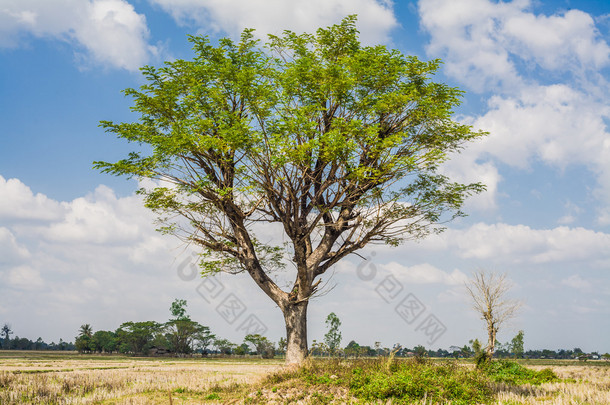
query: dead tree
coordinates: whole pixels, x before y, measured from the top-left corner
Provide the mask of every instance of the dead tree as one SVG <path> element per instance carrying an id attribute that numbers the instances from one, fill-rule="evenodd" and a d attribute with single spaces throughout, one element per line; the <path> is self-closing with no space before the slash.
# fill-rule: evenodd
<path id="1" fill-rule="evenodd" d="M 483 270 L 477 270 L 471 279 L 466 283 L 466 287 L 473 301 L 473 308 L 481 315 L 481 319 L 486 322 L 488 337 L 488 343 L 486 349 L 487 358 L 491 359 L 494 353 L 497 333 L 502 325 L 511 318 L 515 317 L 517 313 L 522 305 L 522 301 L 507 298 L 506 294 L 511 287 L 511 283 L 506 278 L 506 274 L 499 274 L 490 272 Z"/>

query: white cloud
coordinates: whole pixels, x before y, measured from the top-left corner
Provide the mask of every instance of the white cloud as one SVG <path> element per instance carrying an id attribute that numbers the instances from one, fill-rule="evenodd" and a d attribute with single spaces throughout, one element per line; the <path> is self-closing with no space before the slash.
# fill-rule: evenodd
<path id="1" fill-rule="evenodd" d="M 443 271 L 432 265 L 427 263 L 424 263 L 412 266 L 405 266 L 396 262 L 392 262 L 380 265 L 379 267 L 392 273 L 402 282 L 406 284 L 424 284 L 439 283 L 449 285 L 462 285 L 468 278 L 464 273 L 457 269 L 454 269 L 451 273 Z"/>
<path id="2" fill-rule="evenodd" d="M 502 33 L 515 53 L 519 53 L 520 57 L 533 60 L 544 68 L 552 70 L 562 70 L 586 68 L 598 69 L 607 65 L 610 61 L 610 47 L 601 37 L 595 26 L 593 18 L 587 13 L 573 9 L 559 15 L 545 16 L 522 12 L 508 18 L 504 21 Z"/>
<path id="3" fill-rule="evenodd" d="M 594 99 L 583 93 L 563 84 L 545 86 L 533 86 L 526 88 L 516 97 L 492 96 L 489 101 L 489 111 L 472 122 L 475 127 L 489 131 L 490 135 L 471 147 L 481 155 L 488 154 L 508 165 L 523 168 L 527 167 L 531 159 L 536 158 L 546 163 L 563 169 L 571 164 L 593 165 L 600 171 L 610 170 L 610 165 L 604 159 L 608 152 L 608 136 L 604 119 L 610 117 L 610 108 L 602 102 Z"/>
<path id="4" fill-rule="evenodd" d="M 593 17 L 579 10 L 571 10 L 547 16 L 533 13 L 531 1 L 494 2 L 487 0 L 420 0 L 419 7 L 422 26 L 431 36 L 427 49 L 429 55 L 442 58 L 445 63 L 445 72 L 472 90 L 490 95 L 487 102 L 488 111 L 478 116 L 464 118 L 465 122 L 490 133 L 488 137 L 468 147 L 468 155 L 457 159 L 461 167 L 447 165 L 450 174 L 487 178 L 494 192 L 499 179 L 488 166 L 482 174 L 482 162 L 487 162 L 493 167 L 497 161 L 522 169 L 528 168 L 534 159 L 561 170 L 577 165 L 587 167 L 598 180 L 598 188 L 593 194 L 605 205 L 598 210 L 598 222 L 603 225 L 610 224 L 610 135 L 606 123 L 610 117 L 608 98 L 610 86 L 600 70 L 610 66 L 610 46 L 597 29 Z M 478 201 L 482 207 L 494 207 L 495 194 L 491 194 L 488 201 Z M 573 218 L 566 215 L 561 221 L 568 224 Z"/>
<path id="5" fill-rule="evenodd" d="M 4 297 L 0 310 L 11 316 L 7 319 L 19 334 L 30 337 L 43 336 L 44 340 L 72 339 L 81 323 L 92 323 L 95 329 L 111 330 L 128 320 L 167 320 L 169 303 L 175 298 L 188 299 L 190 315 L 213 327 L 214 332 L 232 339 L 243 338 L 213 310 L 219 302 L 205 302 L 196 289 L 202 280 L 183 281 L 176 272 L 189 253 L 177 248 L 178 242 L 155 233 L 151 213 L 143 207 L 139 196 L 117 197 L 111 189 L 100 185 L 92 194 L 71 201 L 57 202 L 29 192 L 20 196 L 23 206 L 36 206 L 37 199 L 47 201 L 40 208 L 61 206 L 60 211 L 44 220 L 28 219 L 27 227 L 9 219 L 0 229 L 0 255 L 5 248 L 18 250 L 9 263 L 0 263 L 0 295 Z M 448 326 L 455 315 L 456 305 L 465 305 L 464 294 L 460 287 L 468 276 L 454 266 L 461 256 L 485 262 L 523 263 L 523 267 L 535 268 L 538 263 L 557 263 L 565 268 L 565 262 L 581 259 L 582 268 L 590 267 L 596 260 L 609 260 L 610 235 L 579 228 L 558 227 L 552 230 L 538 230 L 523 226 L 477 224 L 465 230 L 448 230 L 424 243 L 392 250 L 400 256 L 390 259 L 385 250 L 379 250 L 373 261 L 378 271 L 373 281 L 360 280 L 355 270 L 360 265 L 342 261 L 336 267 L 337 288 L 312 304 L 312 314 L 319 314 L 321 324 L 328 311 L 342 309 L 346 320 L 353 319 L 361 325 L 364 313 L 368 322 L 391 336 L 398 322 L 406 328 L 400 331 L 400 339 L 407 333 L 414 335 L 409 339 L 424 339 L 394 312 L 395 302 L 389 305 L 382 297 L 379 285 L 390 274 L 404 287 L 394 301 L 413 293 Z M 247 304 L 248 310 L 265 320 L 275 340 L 282 333 L 281 314 L 245 274 L 236 278 L 225 275 L 219 279 L 225 287 L 224 294 L 234 293 Z M 593 281 L 569 276 L 572 272 L 562 275 L 563 284 L 582 287 Z M 447 257 L 449 265 L 429 264 L 427 258 L 439 256 L 438 252 Z M 375 339 L 353 327 L 354 338 Z M 426 250 L 423 258 L 414 259 L 412 250 Z M 30 189 L 14 179 L 21 189 Z M 313 324 L 311 338 L 317 338 Z M 328 282 L 329 273 L 322 278 Z"/>
<path id="6" fill-rule="evenodd" d="M 572 288 L 578 289 L 587 290 L 591 288 L 591 283 L 588 281 L 582 278 L 578 274 L 574 274 L 567 278 L 561 280 L 561 284 L 565 285 Z"/>
<path id="7" fill-rule="evenodd" d="M 30 267 L 31 266 L 23 265 L 10 269 L 6 277 L 9 285 L 15 288 L 26 290 L 36 290 L 40 289 L 43 285 L 43 280 L 40 275 L 39 271 Z"/>
<path id="8" fill-rule="evenodd" d="M 478 223 L 465 230 L 450 229 L 442 235 L 460 257 L 482 260 L 493 260 L 511 263 L 546 263 L 575 261 L 602 262 L 609 259 L 610 234 L 590 230 L 578 227 L 572 228 L 562 226 L 551 229 L 533 229 L 526 225 L 490 224 Z"/>
<path id="9" fill-rule="evenodd" d="M 564 206 L 567 213 L 563 216 L 558 219 L 558 224 L 563 225 L 568 225 L 574 223 L 577 219 L 578 215 L 582 213 L 582 209 L 578 206 L 570 201 L 568 201 Z"/>
<path id="10" fill-rule="evenodd" d="M 537 64 L 545 69 L 571 72 L 579 74 L 586 70 L 594 70 L 610 65 L 610 46 L 603 40 L 590 15 L 578 10 L 573 10 L 550 16 L 536 15 L 529 11 L 531 4 L 528 0 L 495 3 L 488 0 L 420 0 L 419 5 L 422 26 L 431 34 L 431 40 L 427 48 L 429 54 L 443 57 L 446 64 L 446 71 L 476 91 L 483 91 L 492 86 L 499 86 L 507 91 L 527 84 L 516 69 L 516 62 Z"/>
<path id="11" fill-rule="evenodd" d="M 136 197 L 117 198 L 112 190 L 104 186 L 99 186 L 94 193 L 82 198 L 78 198 L 70 202 L 62 203 L 66 213 L 61 220 L 38 230 L 49 241 L 108 244 L 118 244 L 138 241 L 142 238 L 145 231 L 150 231 L 151 225 L 154 218 L 149 212 L 139 208 L 140 199 Z"/>
<path id="12" fill-rule="evenodd" d="M 588 168 L 597 179 L 598 184 L 594 194 L 605 206 L 599 214 L 601 224 L 610 222 L 603 220 L 603 210 L 610 206 L 610 133 L 605 125 L 610 116 L 610 108 L 607 101 L 597 99 L 590 95 L 563 84 L 545 86 L 533 86 L 523 89 L 518 96 L 492 96 L 489 101 L 489 110 L 481 116 L 472 119 L 470 123 L 476 127 L 489 131 L 490 135 L 471 146 L 469 152 L 473 161 L 484 156 L 490 157 L 507 165 L 523 169 L 528 168 L 531 162 L 536 160 L 563 171 L 569 167 L 580 165 Z"/>
<path id="13" fill-rule="evenodd" d="M 497 207 L 496 200 L 498 193 L 499 183 L 503 180 L 496 166 L 490 162 L 480 162 L 477 147 L 477 142 L 482 142 L 481 140 L 477 140 L 461 153 L 453 155 L 450 160 L 443 165 L 442 172 L 447 175 L 454 181 L 466 184 L 480 182 L 486 186 L 486 191 L 470 197 L 466 200 L 464 209 L 467 213 L 473 209 L 484 210 L 492 210 Z"/>
<path id="14" fill-rule="evenodd" d="M 255 28 L 260 36 L 266 38 L 266 34 L 281 34 L 285 28 L 298 32 L 313 32 L 318 28 L 337 23 L 344 17 L 350 14 L 358 14 L 358 25 L 363 42 L 370 43 L 387 42 L 389 31 L 397 25 L 390 2 L 386 0 L 315 0 L 309 1 L 287 0 L 157 0 L 148 0 L 152 3 L 159 5 L 180 23 L 187 24 L 193 23 L 200 27 L 201 32 L 225 32 L 235 37 L 245 28 Z"/>
<path id="15" fill-rule="evenodd" d="M 15 327 L 25 334 L 44 335 L 46 339 L 55 339 L 61 330 L 76 331 L 80 324 L 92 320 L 101 328 L 114 329 L 122 322 L 129 320 L 154 319 L 163 320 L 173 297 L 196 295 L 194 289 L 184 288 L 184 283 L 176 273 L 174 256 L 178 254 L 175 248 L 180 243 L 176 240 L 164 237 L 155 231 L 154 215 L 143 206 L 141 197 L 135 195 L 119 198 L 109 187 L 101 186 L 87 196 L 68 201 L 58 202 L 40 194 L 35 194 L 17 179 L 0 180 L 2 224 L 0 231 L 0 278 L 6 282 L 0 284 L 0 295 Z M 46 324 L 46 319 L 55 319 L 53 324 Z M 72 333 L 61 337 L 71 339 Z M 54 314 L 64 315 L 58 319 Z"/>
<path id="16" fill-rule="evenodd" d="M 15 237 L 9 229 L 0 226 L 0 265 L 15 263 L 28 258 L 30 255 L 29 251 L 18 243 Z"/>
<path id="17" fill-rule="evenodd" d="M 136 70 L 148 61 L 150 57 L 158 52 L 156 47 L 148 45 L 147 41 L 149 34 L 145 17 L 135 12 L 134 7 L 124 0 L 62 0 L 58 1 L 36 0 L 4 0 L 0 6 L 0 47 L 15 47 L 22 43 L 26 33 L 39 38 L 51 38 L 66 41 L 77 46 L 76 54 L 87 63 L 93 62 L 129 70 Z M 86 52 L 81 55 L 79 47 Z"/>
<path id="18" fill-rule="evenodd" d="M 6 179 L 0 175 L 0 205 L 0 220 L 6 221 L 11 220 L 44 220 L 48 221 L 58 219 L 64 212 L 60 204 L 39 193 L 34 195 L 30 188 L 17 179 Z"/>

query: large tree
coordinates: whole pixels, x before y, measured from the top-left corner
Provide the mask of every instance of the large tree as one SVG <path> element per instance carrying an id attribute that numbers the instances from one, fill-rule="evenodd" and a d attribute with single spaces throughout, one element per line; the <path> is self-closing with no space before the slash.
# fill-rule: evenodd
<path id="1" fill-rule="evenodd" d="M 306 310 L 323 274 L 342 259 L 374 242 L 395 245 L 406 239 L 418 239 L 440 229 L 439 224 L 461 214 L 460 208 L 466 196 L 484 190 L 481 184 L 459 184 L 438 173 L 439 166 L 466 143 L 484 134 L 451 120 L 452 109 L 459 104 L 462 91 L 430 80 L 441 64 L 438 59 L 426 62 L 380 45 L 367 47 L 360 45 L 354 15 L 338 24 L 307 35 L 287 31 L 262 45 L 249 29 L 244 31 L 238 43 L 222 38 L 215 47 L 206 37 L 190 36 L 195 52 L 195 59 L 167 62 L 160 68 L 146 66 L 142 70 L 148 83 L 138 89 L 128 89 L 124 92 L 135 99 L 133 110 L 142 116 L 134 123 L 101 122 L 107 131 L 145 147 L 117 163 L 95 162 L 95 167 L 107 173 L 156 180 L 156 186 L 140 190 L 147 207 L 155 211 L 164 225 L 161 230 L 181 237 L 202 249 L 201 267 L 204 275 L 220 272 L 247 272 L 256 284 L 281 308 L 287 326 L 287 363 L 299 363 L 307 354 Z M 256 236 L 262 224 L 276 224 L 286 242 L 262 240 Z M 290 284 L 285 290 L 269 274 L 292 260 L 295 270 L 287 276 Z"/>

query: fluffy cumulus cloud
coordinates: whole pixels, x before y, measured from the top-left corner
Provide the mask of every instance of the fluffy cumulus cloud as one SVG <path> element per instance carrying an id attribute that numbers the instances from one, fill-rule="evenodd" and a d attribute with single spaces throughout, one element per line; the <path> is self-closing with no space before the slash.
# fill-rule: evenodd
<path id="1" fill-rule="evenodd" d="M 153 214 L 144 208 L 140 196 L 117 197 L 111 189 L 102 185 L 86 196 L 69 201 L 55 201 L 43 195 L 34 193 L 19 180 L 0 178 L 0 269 L 2 305 L 11 317 L 11 322 L 26 335 L 50 334 L 49 339 L 55 339 L 61 331 L 76 330 L 81 319 L 94 319 L 99 327 L 116 328 L 120 323 L 129 319 L 162 319 L 171 300 L 172 291 L 182 283 L 174 268 L 180 242 L 161 236 L 155 229 Z M 63 313 L 62 320 L 45 326 L 45 318 L 52 313 Z"/>
<path id="2" fill-rule="evenodd" d="M 0 265 L 5 265 L 18 262 L 27 258 L 30 256 L 29 250 L 18 243 L 15 236 L 9 229 L 0 226 Z"/>
<path id="3" fill-rule="evenodd" d="M 517 63 L 529 63 L 533 66 L 537 65 L 545 69 L 581 73 L 585 70 L 597 70 L 610 64 L 610 47 L 600 36 L 590 15 L 578 10 L 571 10 L 561 14 L 549 16 L 535 14 L 531 11 L 532 3 L 528 0 L 517 0 L 510 2 L 494 2 L 487 0 L 420 0 L 419 5 L 422 26 L 430 33 L 431 39 L 427 49 L 430 54 L 443 56 L 446 64 L 448 73 L 461 80 L 474 90 L 483 91 L 494 85 L 507 90 L 527 84 L 517 67 Z"/>
<path id="4" fill-rule="evenodd" d="M 610 118 L 610 107 L 564 84 L 526 87 L 517 97 L 494 96 L 488 101 L 489 111 L 472 122 L 476 127 L 485 128 L 491 135 L 475 146 L 479 153 L 488 153 L 504 163 L 526 169 L 530 160 L 535 158 L 563 169 L 570 164 L 587 164 L 602 171 L 610 154 L 607 141 L 610 135 L 606 130 L 604 119 Z"/>
<path id="5" fill-rule="evenodd" d="M 362 40 L 367 43 L 384 42 L 388 40 L 390 30 L 397 25 L 390 2 L 386 0 L 314 0 L 310 1 L 288 0 L 227 0 L 223 1 L 207 0 L 148 0 L 152 3 L 160 6 L 174 17 L 180 23 L 197 25 L 203 32 L 223 32 L 236 37 L 245 28 L 255 28 L 260 36 L 264 36 L 268 33 L 279 34 L 286 28 L 297 32 L 311 32 L 322 26 L 327 26 L 336 23 L 349 14 L 358 14 L 358 25 Z"/>
<path id="6" fill-rule="evenodd" d="M 566 262 L 587 262 L 594 265 L 602 266 L 610 260 L 610 253 L 607 248 L 610 244 L 610 234 L 577 227 L 573 228 L 562 226 L 552 229 L 533 229 L 527 225 L 491 224 L 478 223 L 468 228 L 461 230 L 454 229 L 448 230 L 442 237 L 447 245 L 458 255 L 465 258 L 472 258 L 484 261 L 493 260 L 508 263 L 528 263 L 532 264 Z"/>
<path id="7" fill-rule="evenodd" d="M 143 229 L 147 229 L 144 224 L 153 222 L 151 216 L 138 209 L 138 199 L 134 197 L 129 197 L 118 199 L 112 190 L 104 186 L 100 186 L 91 194 L 85 197 L 76 199 L 68 203 L 64 203 L 66 213 L 61 219 L 40 230 L 45 239 L 53 241 L 86 243 L 111 244 L 132 243 L 143 237 Z M 130 221 L 126 221 L 127 218 L 134 218 Z"/>
<path id="8" fill-rule="evenodd" d="M 66 41 L 76 46 L 78 59 L 86 63 L 98 63 L 114 67 L 135 70 L 147 62 L 152 54 L 157 52 L 156 47 L 149 45 L 147 41 L 149 33 L 144 16 L 135 12 L 133 6 L 124 0 L 62 0 L 58 1 L 36 0 L 4 0 L 0 6 L 0 47 L 17 47 L 30 35 L 40 38 L 51 38 Z"/>
<path id="9" fill-rule="evenodd" d="M 491 133 L 487 138 L 469 148 L 468 152 L 447 169 L 470 178 L 480 177 L 485 162 L 499 162 L 522 169 L 529 167 L 534 160 L 562 170 L 573 165 L 586 166 L 598 180 L 598 188 L 594 194 L 602 203 L 598 213 L 598 220 L 603 225 L 610 224 L 610 134 L 606 124 L 610 118 L 608 95 L 610 87 L 601 70 L 610 67 L 610 46 L 597 30 L 593 16 L 579 10 L 571 10 L 551 15 L 535 14 L 531 1 L 494 2 L 487 0 L 420 0 L 419 7 L 422 27 L 431 35 L 427 50 L 430 56 L 443 58 L 447 73 L 471 90 L 487 96 L 487 112 L 462 119 L 466 122 Z M 485 173 L 493 195 L 502 176 L 495 176 L 491 166 L 487 166 Z M 485 206 L 494 207 L 488 200 Z"/>
<path id="10" fill-rule="evenodd" d="M 59 218 L 63 214 L 64 210 L 59 203 L 48 198 L 42 194 L 34 194 L 30 188 L 17 179 L 6 179 L 0 175 L 0 195 L 4 197 L 0 199 L 0 221 L 31 220 L 51 220 Z"/>

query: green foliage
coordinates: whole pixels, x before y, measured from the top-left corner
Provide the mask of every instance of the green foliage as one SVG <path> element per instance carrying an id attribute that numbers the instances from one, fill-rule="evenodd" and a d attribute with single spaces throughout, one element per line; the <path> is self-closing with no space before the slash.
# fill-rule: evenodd
<path id="1" fill-rule="evenodd" d="M 249 343 L 253 345 L 255 349 L 257 354 L 266 359 L 270 359 L 275 357 L 275 349 L 274 344 L 265 337 L 258 334 L 250 334 L 245 336 L 244 343 Z"/>
<path id="2" fill-rule="evenodd" d="M 361 348 L 359 344 L 353 340 L 348 343 L 348 345 L 344 348 L 344 352 L 346 356 L 351 357 L 358 357 L 361 353 Z"/>
<path id="3" fill-rule="evenodd" d="M 418 345 L 413 348 L 413 351 L 415 355 L 415 359 L 418 360 L 425 358 L 427 355 L 427 351 L 424 346 L 420 345 Z"/>
<path id="4" fill-rule="evenodd" d="M 513 361 L 500 360 L 489 362 L 483 369 L 484 373 L 493 381 L 514 385 L 529 384 L 538 385 L 542 383 L 559 381 L 559 379 L 555 373 L 550 369 L 544 369 L 540 371 L 529 369 Z"/>
<path id="5" fill-rule="evenodd" d="M 147 66 L 141 69 L 147 83 L 140 88 L 124 90 L 135 101 L 132 110 L 141 116 L 136 123 L 100 122 L 105 130 L 131 142 L 146 146 L 146 152 L 133 152 L 116 163 L 94 162 L 94 167 L 108 174 L 157 180 L 157 187 L 140 190 L 146 206 L 158 214 L 164 231 L 186 237 L 204 248 L 203 272 L 240 271 L 249 265 L 242 253 L 245 244 L 256 251 L 256 259 L 267 272 L 283 266 L 284 247 L 263 244 L 250 234 L 245 243 L 243 236 L 237 237 L 235 227 L 249 232 L 254 221 L 278 222 L 289 228 L 300 227 L 290 238 L 303 242 L 300 232 L 311 233 L 322 223 L 333 224 L 333 240 L 353 228 L 358 228 L 359 243 L 346 239 L 344 249 L 327 250 L 325 268 L 374 240 L 394 245 L 406 238 L 419 238 L 437 230 L 437 222 L 464 214 L 459 210 L 466 196 L 485 190 L 483 184 L 459 184 L 438 173 L 439 166 L 470 141 L 485 135 L 450 119 L 454 108 L 459 105 L 463 91 L 431 80 L 441 64 L 438 59 L 426 62 L 380 45 L 364 47 L 359 43 L 355 16 L 346 17 L 339 25 L 319 29 L 315 34 L 297 34 L 287 31 L 262 45 L 245 29 L 239 42 L 222 38 L 215 47 L 206 37 L 189 36 L 195 53 L 194 59 L 166 62 L 162 68 Z"/>
<path id="6" fill-rule="evenodd" d="M 175 320 L 190 320 L 189 316 L 187 314 L 186 316 L 186 311 L 187 301 L 185 300 L 179 299 L 175 299 L 172 303 L 170 309 L 170 311 Z"/>
<path id="7" fill-rule="evenodd" d="M 246 343 L 242 343 L 241 345 L 236 347 L 233 351 L 233 354 L 238 355 L 240 356 L 245 355 L 250 353 L 250 348 L 248 344 Z"/>
<path id="8" fill-rule="evenodd" d="M 338 317 L 333 311 L 327 317 L 325 322 L 328 329 L 327 333 L 324 336 L 324 343 L 328 346 L 329 355 L 335 355 L 342 339 L 341 331 L 340 333 L 339 328 L 341 326 L 341 322 Z"/>
<path id="9" fill-rule="evenodd" d="M 90 338 L 86 336 L 77 336 L 75 340 L 75 349 L 80 353 L 87 353 L 91 351 L 91 338 Z"/>
<path id="10" fill-rule="evenodd" d="M 79 329 L 79 335 L 75 339 L 75 349 L 80 353 L 87 353 L 92 351 L 96 351 L 96 345 L 93 339 L 93 333 L 92 328 L 90 324 L 82 324 Z"/>
<path id="11" fill-rule="evenodd" d="M 524 331 L 520 330 L 517 334 L 511 341 L 510 345 L 511 351 L 516 358 L 520 358 L 523 356 L 524 350 Z"/>
<path id="12" fill-rule="evenodd" d="M 297 378 L 311 385 L 335 385 L 347 387 L 352 395 L 367 402 L 392 400 L 392 403 L 411 403 L 424 400 L 439 403 L 469 404 L 490 403 L 493 398 L 488 379 L 482 374 L 454 363 L 434 363 L 428 360 L 420 361 L 411 360 L 395 361 L 390 369 L 385 358 L 377 360 L 358 360 L 347 363 L 337 359 L 314 361 L 310 361 L 296 371 L 270 376 L 268 382 L 276 384 L 287 379 Z"/>
<path id="13" fill-rule="evenodd" d="M 348 388 L 351 394 L 363 402 L 408 404 L 424 402 L 429 403 L 474 404 L 483 404 L 494 403 L 494 385 L 499 383 L 508 385 L 537 384 L 560 381 L 551 369 L 546 369 L 539 371 L 532 370 L 513 362 L 503 361 L 495 361 L 483 370 L 473 369 L 457 361 L 449 361 L 439 362 L 424 358 L 419 360 L 413 359 L 394 359 L 388 368 L 389 359 L 381 357 L 376 359 L 354 359 L 347 361 L 336 358 L 330 359 L 310 359 L 298 369 L 291 369 L 269 375 L 264 383 L 269 386 L 294 386 L 295 378 L 308 386 L 339 386 Z"/>
<path id="14" fill-rule="evenodd" d="M 278 352 L 281 354 L 285 354 L 287 346 L 287 343 L 286 338 L 282 337 L 281 336 L 278 342 Z"/>
<path id="15" fill-rule="evenodd" d="M 155 338 L 161 334 L 163 330 L 163 324 L 153 321 L 144 321 L 142 322 L 126 322 L 120 325 L 116 332 L 119 343 L 119 351 L 123 353 L 133 353 L 146 354 L 153 345 Z"/>
<path id="16" fill-rule="evenodd" d="M 90 347 L 92 351 L 99 352 L 111 353 L 117 350 L 117 337 L 115 333 L 111 331 L 98 331 L 93 334 L 90 343 Z"/>
<path id="17" fill-rule="evenodd" d="M 424 400 L 435 402 L 450 402 L 456 404 L 470 404 L 489 403 L 492 398 L 491 392 L 485 379 L 476 372 L 462 368 L 453 363 L 436 364 L 428 361 L 424 362 L 413 361 L 398 363 L 392 372 L 387 372 L 382 369 L 365 372 L 360 369 L 353 369 L 353 377 L 350 383 L 350 390 L 356 397 L 368 400 L 386 400 L 392 398 L 395 403 L 409 403 Z"/>
<path id="18" fill-rule="evenodd" d="M 213 344 L 221 354 L 232 354 L 237 345 L 231 342 L 227 339 L 218 338 L 214 338 Z"/>
<path id="19" fill-rule="evenodd" d="M 216 393 L 211 393 L 204 397 L 204 399 L 209 400 L 219 400 L 222 398 Z"/>
<path id="20" fill-rule="evenodd" d="M 480 350 L 476 352 L 475 351 L 474 359 L 477 369 L 483 369 L 488 366 L 488 364 L 491 362 L 491 358 L 487 351 Z"/>
<path id="21" fill-rule="evenodd" d="M 201 274 L 248 272 L 259 287 L 285 312 L 316 294 L 320 276 L 342 259 L 375 242 L 394 246 L 405 240 L 421 238 L 442 230 L 442 223 L 463 215 L 461 209 L 466 197 L 484 191 L 482 183 L 460 184 L 439 173 L 441 165 L 464 148 L 465 144 L 486 135 L 451 119 L 463 93 L 458 89 L 432 80 L 440 65 L 440 60 L 424 61 L 380 45 L 364 47 L 359 42 L 355 16 L 348 16 L 339 24 L 317 30 L 315 34 L 298 34 L 288 31 L 261 44 L 249 29 L 243 32 L 239 43 L 224 37 L 214 46 L 207 37 L 189 36 L 195 55 L 193 59 L 167 62 L 161 67 L 146 66 L 142 70 L 146 83 L 138 89 L 125 89 L 125 94 L 133 98 L 132 111 L 140 116 L 136 123 L 100 122 L 106 131 L 142 147 L 115 163 L 96 161 L 93 167 L 109 174 L 152 180 L 151 187 L 139 190 L 146 207 L 157 213 L 161 232 L 170 233 L 201 248 Z M 254 232 L 261 222 L 277 224 L 285 233 L 286 245 L 261 241 Z M 297 273 L 292 286 L 285 292 L 269 274 L 284 267 L 289 256 L 294 262 Z M 333 353 L 340 345 L 340 333 L 336 331 L 327 345 Z M 296 360 L 306 355 L 290 350 Z"/>
<path id="22" fill-rule="evenodd" d="M 0 334 L 4 336 L 4 338 L 2 344 L 2 348 L 8 348 L 8 346 L 10 342 L 10 335 L 14 333 L 13 332 L 10 325 L 6 323 L 1 327 Z"/>
<path id="23" fill-rule="evenodd" d="M 186 312 L 187 300 L 176 299 L 171 303 L 170 312 L 174 318 L 165 323 L 165 338 L 168 343 L 167 348 L 174 353 L 190 353 L 194 350 L 196 343 L 200 347 L 203 352 L 212 342 L 214 338 L 210 331 L 209 327 L 200 324 L 190 319 Z M 158 343 L 157 346 L 162 346 L 162 343 Z"/>
<path id="24" fill-rule="evenodd" d="M 477 339 L 473 339 L 475 340 L 471 340 L 468 342 L 472 345 L 472 349 L 475 354 L 475 355 L 482 351 L 482 346 L 481 342 Z"/>

